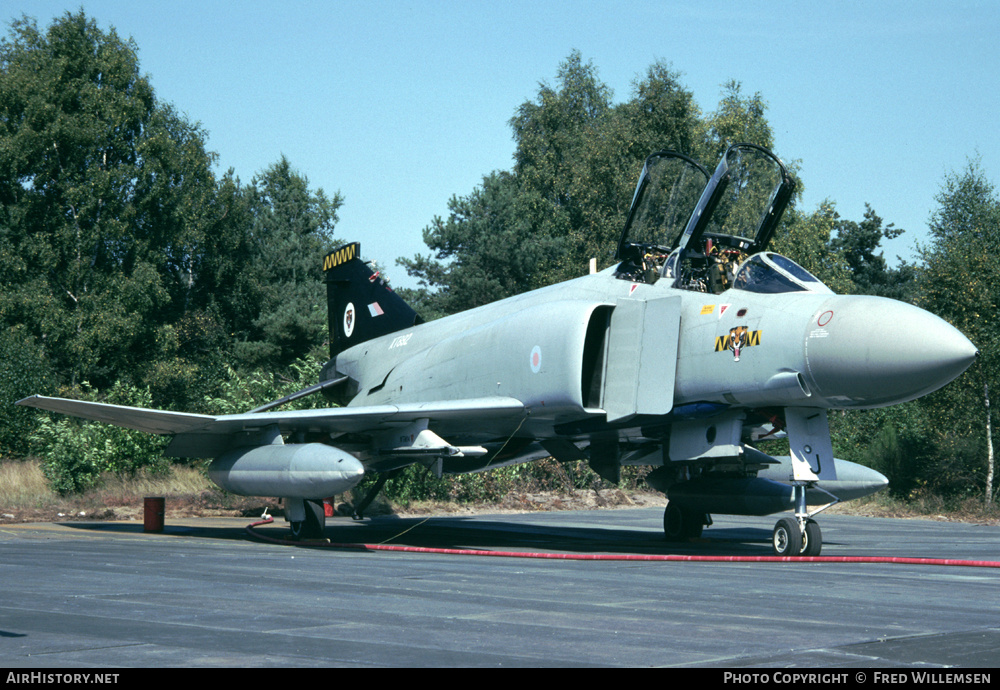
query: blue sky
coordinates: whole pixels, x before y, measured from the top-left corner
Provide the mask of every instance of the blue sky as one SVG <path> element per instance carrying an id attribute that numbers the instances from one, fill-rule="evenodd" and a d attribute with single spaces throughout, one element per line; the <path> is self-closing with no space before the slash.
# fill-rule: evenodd
<path id="1" fill-rule="evenodd" d="M 961 171 L 974 156 L 994 183 L 1000 178 L 1000 139 L 996 127 L 1000 96 L 1000 3 L 993 1 L 774 2 L 482 0 L 227 1 L 213 0 L 14 0 L 0 14 L 6 22 L 27 13 L 45 28 L 55 16 L 82 8 L 101 25 L 137 41 L 141 66 L 159 96 L 205 128 L 221 172 L 232 167 L 245 182 L 283 155 L 316 187 L 345 196 L 336 235 L 361 242 L 363 254 L 385 266 L 397 287 L 414 285 L 394 259 L 427 252 L 421 233 L 436 215 L 446 215 L 449 197 L 466 195 L 492 170 L 511 168 L 514 146 L 508 122 L 521 102 L 535 98 L 540 82 L 554 83 L 559 64 L 574 50 L 593 63 L 619 103 L 631 98 L 632 84 L 655 60 L 669 61 L 704 112 L 715 110 L 723 83 L 734 78 L 765 99 L 779 157 L 799 163 L 806 211 L 831 198 L 842 217 L 861 221 L 866 201 L 887 221 L 908 232 L 887 246 L 886 258 L 911 258 L 913 245 L 925 237 L 927 222 L 946 174 Z"/>

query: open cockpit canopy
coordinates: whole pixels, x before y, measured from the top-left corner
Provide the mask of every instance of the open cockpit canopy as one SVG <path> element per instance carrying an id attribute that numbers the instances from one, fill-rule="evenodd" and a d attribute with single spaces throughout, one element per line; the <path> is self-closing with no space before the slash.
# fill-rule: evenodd
<path id="1" fill-rule="evenodd" d="M 669 151 L 657 152 L 646 159 L 633 200 L 628 219 L 620 240 L 616 258 L 620 260 L 635 252 L 655 249 L 667 253 L 678 247 L 693 249 L 709 238 L 718 244 L 735 248 L 747 254 L 764 251 L 794 190 L 794 182 L 781 161 L 769 151 L 753 144 L 734 144 L 728 148 L 711 178 L 703 167 L 685 155 Z"/>
<path id="2" fill-rule="evenodd" d="M 752 144 L 734 144 L 727 149 L 712 176 L 691 157 L 671 151 L 658 152 L 647 158 L 635 192 L 627 221 L 619 242 L 616 258 L 622 262 L 618 277 L 651 283 L 661 277 L 670 277 L 677 287 L 718 291 L 731 286 L 734 268 L 751 255 L 765 250 L 794 191 L 794 181 L 781 161 L 766 149 Z"/>

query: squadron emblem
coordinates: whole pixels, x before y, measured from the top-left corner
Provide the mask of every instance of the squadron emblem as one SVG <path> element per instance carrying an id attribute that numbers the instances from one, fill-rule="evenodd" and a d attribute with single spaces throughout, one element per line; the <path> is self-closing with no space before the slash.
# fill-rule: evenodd
<path id="1" fill-rule="evenodd" d="M 734 352 L 734 361 L 739 361 L 741 352 L 747 339 L 747 328 L 744 326 L 731 329 L 730 334 L 730 339 L 729 348 Z"/>
<path id="2" fill-rule="evenodd" d="M 343 320 L 343 331 L 345 338 L 351 338 L 355 324 L 355 308 L 353 303 L 348 303 L 345 309 Z"/>
<path id="3" fill-rule="evenodd" d="M 740 356 L 744 348 L 758 345 L 760 344 L 761 330 L 749 331 L 746 326 L 739 326 L 730 329 L 729 334 L 725 336 L 717 336 L 715 343 L 715 352 L 728 351 L 732 351 L 734 355 L 734 361 L 740 361 Z"/>

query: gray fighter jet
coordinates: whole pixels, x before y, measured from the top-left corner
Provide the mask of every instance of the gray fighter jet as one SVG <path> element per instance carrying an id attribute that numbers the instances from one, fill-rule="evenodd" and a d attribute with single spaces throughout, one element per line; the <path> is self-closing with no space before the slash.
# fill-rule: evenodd
<path id="1" fill-rule="evenodd" d="M 324 257 L 332 354 L 317 385 L 244 414 L 208 416 L 33 396 L 18 403 L 171 437 L 169 456 L 214 458 L 208 473 L 222 487 L 237 494 L 281 497 L 294 536 L 318 536 L 325 527 L 321 499 L 353 488 L 366 473 L 378 473 L 379 481 L 357 510 L 358 515 L 394 470 L 418 462 L 438 473 L 475 472 L 549 456 L 562 461 L 585 459 L 602 477 L 615 482 L 623 465 L 653 466 L 647 482 L 669 496 L 663 524 L 668 540 L 697 538 L 714 514 L 761 515 L 793 511 L 773 528 L 773 551 L 780 556 L 819 555 L 822 535 L 813 516 L 831 504 L 872 493 L 888 483 L 880 473 L 833 457 L 826 410 L 880 407 L 909 401 L 946 385 L 974 362 L 978 351 L 955 327 L 919 308 L 885 298 L 837 295 L 797 263 L 766 248 L 793 193 L 793 180 L 778 157 L 754 144 L 730 146 L 712 175 L 688 156 L 659 152 L 646 159 L 612 268 L 426 323 L 360 258 L 360 244 L 345 245 Z M 301 411 L 275 411 L 288 400 L 321 392 L 342 407 Z M 755 449 L 757 439 L 787 435 L 791 456 L 777 459 Z"/>

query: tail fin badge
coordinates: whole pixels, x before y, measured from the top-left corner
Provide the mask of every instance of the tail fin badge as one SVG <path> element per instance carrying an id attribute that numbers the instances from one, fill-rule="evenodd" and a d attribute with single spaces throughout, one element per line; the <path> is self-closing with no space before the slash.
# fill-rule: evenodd
<path id="1" fill-rule="evenodd" d="M 343 323 L 343 333 L 345 338 L 350 338 L 353 334 L 355 322 L 355 308 L 352 302 L 348 304 L 344 312 Z"/>

